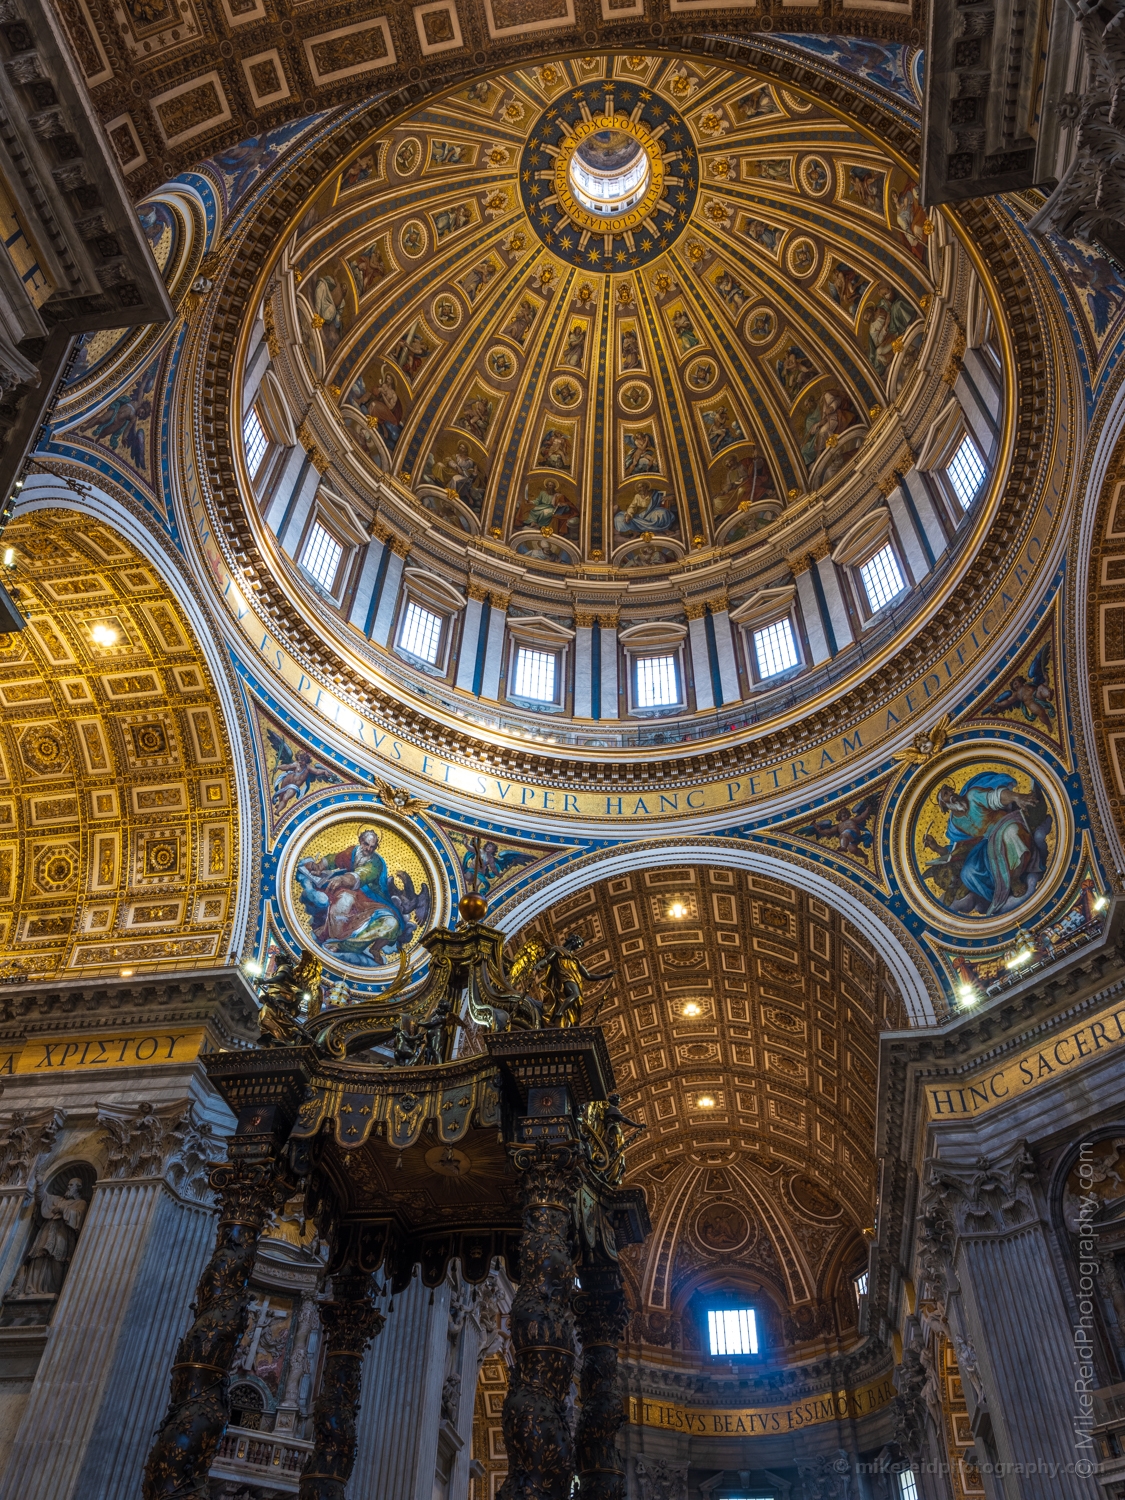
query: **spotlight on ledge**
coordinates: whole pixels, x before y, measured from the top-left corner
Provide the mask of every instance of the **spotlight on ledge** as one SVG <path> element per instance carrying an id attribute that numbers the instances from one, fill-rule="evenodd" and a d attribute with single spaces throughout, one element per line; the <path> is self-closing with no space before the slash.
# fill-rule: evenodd
<path id="1" fill-rule="evenodd" d="M 119 972 L 121 978 L 128 978 L 133 976 L 135 971 L 131 968 L 122 968 Z"/>
<path id="2" fill-rule="evenodd" d="M 1005 966 L 1012 971 L 1023 967 L 1034 957 L 1034 950 L 1029 946 L 1025 945 L 1006 960 Z"/>
<path id="3" fill-rule="evenodd" d="M 100 646 L 109 647 L 115 644 L 118 638 L 118 633 L 113 628 L 103 624 L 97 624 L 91 630 L 91 639 Z"/>
<path id="4" fill-rule="evenodd" d="M 258 977 L 262 972 L 262 966 L 256 959 L 248 959 L 242 965 L 243 971 L 251 978 Z"/>
<path id="5" fill-rule="evenodd" d="M 702 1007 L 698 1001 L 687 1001 L 682 1008 L 682 1015 L 686 1017 L 693 1018 L 700 1016 L 702 1013 Z"/>
<path id="6" fill-rule="evenodd" d="M 957 990 L 957 997 L 962 1006 L 968 1006 L 976 1003 L 980 999 L 976 986 L 970 983 L 962 983 Z"/>
<path id="7" fill-rule="evenodd" d="M 1108 897 L 1101 893 L 1093 902 L 1093 910 L 1100 911 L 1104 909 L 1108 904 Z"/>
<path id="8" fill-rule="evenodd" d="M 703 1095 L 696 1098 L 696 1104 L 697 1108 L 706 1109 L 711 1109 L 715 1107 L 716 1100 L 711 1095 Z"/>
<path id="9" fill-rule="evenodd" d="M 6 547 L 3 553 L 3 565 L 8 569 L 14 568 L 16 561 L 16 553 L 14 547 Z"/>
<path id="10" fill-rule="evenodd" d="M 674 900 L 670 905 L 667 913 L 669 918 L 677 920 L 681 920 L 688 915 L 688 911 L 687 907 L 681 900 Z"/>

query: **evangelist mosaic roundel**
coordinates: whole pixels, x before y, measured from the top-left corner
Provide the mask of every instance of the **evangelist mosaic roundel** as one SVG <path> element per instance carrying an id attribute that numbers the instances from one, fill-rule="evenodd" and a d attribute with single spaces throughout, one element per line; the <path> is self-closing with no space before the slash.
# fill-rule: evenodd
<path id="1" fill-rule="evenodd" d="M 383 977 L 379 972 L 397 967 L 400 955 L 414 948 L 421 934 L 445 914 L 443 883 L 431 856 L 409 826 L 353 807 L 345 813 L 333 812 L 298 839 L 284 861 L 281 887 L 287 912 L 302 939 L 316 949 L 329 968 L 346 968 L 370 978 Z"/>
<path id="2" fill-rule="evenodd" d="M 678 240 L 688 223 L 699 191 L 699 164 L 691 132 L 679 111 L 649 90 L 623 79 L 608 79 L 582 86 L 557 97 L 536 121 L 521 154 L 519 176 L 521 200 L 542 243 L 563 260 L 589 271 L 625 271 L 649 264 Z M 618 167 L 621 193 L 612 191 Z M 597 206 L 604 195 L 604 212 Z"/>
<path id="3" fill-rule="evenodd" d="M 903 817 L 902 836 L 908 881 L 918 895 L 946 918 L 944 925 L 979 930 L 988 924 L 997 930 L 1023 920 L 1023 913 L 1037 904 L 1055 882 L 1066 804 L 1041 765 L 1004 754 L 994 757 L 978 751 L 963 753 L 952 761 L 947 757 L 913 790 Z"/>

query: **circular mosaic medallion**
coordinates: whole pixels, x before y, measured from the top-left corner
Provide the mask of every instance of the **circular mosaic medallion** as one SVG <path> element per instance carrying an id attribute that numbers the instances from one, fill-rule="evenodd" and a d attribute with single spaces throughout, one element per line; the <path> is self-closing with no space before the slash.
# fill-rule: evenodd
<path id="1" fill-rule="evenodd" d="M 688 367 L 686 379 L 688 383 L 693 389 L 702 391 L 708 389 L 714 382 L 717 376 L 718 370 L 716 362 L 709 358 L 702 358 L 697 360 Z"/>
<path id="2" fill-rule="evenodd" d="M 392 161 L 395 172 L 400 176 L 408 176 L 416 170 L 422 159 L 422 150 L 420 142 L 415 137 L 408 137 L 399 143 L 392 153 Z"/>
<path id="3" fill-rule="evenodd" d="M 621 388 L 619 392 L 619 401 L 622 408 L 629 413 L 639 413 L 647 409 L 652 399 L 652 393 L 649 387 L 639 382 L 630 382 Z"/>
<path id="4" fill-rule="evenodd" d="M 582 389 L 576 379 L 567 376 L 554 380 L 550 392 L 552 401 L 557 405 L 563 408 L 576 406 L 582 397 Z"/>
<path id="5" fill-rule="evenodd" d="M 414 219 L 403 225 L 399 235 L 400 247 L 406 256 L 416 259 L 425 252 L 427 245 L 427 236 L 425 227 L 420 220 Z"/>
<path id="6" fill-rule="evenodd" d="M 1014 745 L 993 746 L 981 741 L 941 756 L 931 770 L 914 778 L 896 814 L 895 835 L 904 889 L 913 905 L 941 923 L 942 931 L 979 935 L 1002 932 L 1022 922 L 1043 903 L 1065 873 L 1062 851 L 1072 848 L 1073 816 L 1070 802 L 1039 760 L 1024 756 Z"/>
<path id="7" fill-rule="evenodd" d="M 371 979 L 384 977 L 398 965 L 400 954 L 414 950 L 423 931 L 444 921 L 448 905 L 446 885 L 430 849 L 409 825 L 361 806 L 343 810 L 334 808 L 297 835 L 284 856 L 278 886 L 285 912 L 298 938 L 317 950 L 327 965 Z"/>
<path id="8" fill-rule="evenodd" d="M 513 353 L 501 346 L 497 346 L 490 350 L 486 358 L 486 363 L 490 372 L 495 378 L 503 380 L 512 378 L 517 373 L 517 363 Z"/>
<path id="9" fill-rule="evenodd" d="M 431 310 L 434 321 L 443 329 L 450 330 L 456 327 L 461 321 L 462 311 L 459 301 L 451 295 L 443 293 L 434 300 Z"/>
<path id="10" fill-rule="evenodd" d="M 698 1214 L 695 1223 L 695 1235 L 699 1242 L 708 1249 L 720 1252 L 734 1251 L 744 1246 L 751 1233 L 751 1223 L 745 1213 L 736 1204 L 720 1201 L 705 1205 Z"/>
<path id="11" fill-rule="evenodd" d="M 787 260 L 789 269 L 794 276 L 802 278 L 811 275 L 816 268 L 818 257 L 817 249 L 813 241 L 805 237 L 800 237 L 793 242 L 788 251 Z"/>
<path id="12" fill-rule="evenodd" d="M 831 175 L 827 164 L 819 157 L 806 157 L 800 166 L 800 182 L 804 189 L 812 195 L 820 196 L 827 192 L 831 183 Z"/>
<path id="13" fill-rule="evenodd" d="M 796 1175 L 789 1184 L 790 1195 L 798 1208 L 805 1214 L 815 1219 L 830 1220 L 838 1218 L 842 1212 L 841 1204 L 829 1194 L 818 1182 L 808 1176 Z"/>
<path id="14" fill-rule="evenodd" d="M 775 313 L 769 308 L 758 307 L 751 311 L 747 316 L 743 325 L 746 338 L 751 343 L 758 344 L 767 342 L 772 338 L 777 325 Z"/>
<path id="15" fill-rule="evenodd" d="M 520 159 L 520 191 L 524 207 L 541 241 L 564 261 L 591 271 L 622 271 L 646 265 L 675 243 L 687 225 L 698 193 L 698 160 L 692 135 L 681 115 L 656 95 L 645 99 L 635 86 L 619 81 L 583 86 L 556 100 L 533 125 Z"/>

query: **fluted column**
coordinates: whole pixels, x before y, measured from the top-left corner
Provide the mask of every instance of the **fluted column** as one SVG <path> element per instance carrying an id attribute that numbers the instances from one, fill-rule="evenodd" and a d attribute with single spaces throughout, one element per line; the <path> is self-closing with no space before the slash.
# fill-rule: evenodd
<path id="1" fill-rule="evenodd" d="M 137 1270 L 103 1385 L 103 1394 L 73 1493 L 74 1497 L 99 1496 L 107 1500 L 136 1495 L 152 1435 L 159 1422 L 165 1399 L 164 1379 L 175 1352 L 177 1339 L 189 1315 L 190 1299 L 214 1237 L 216 1214 L 208 1205 L 185 1202 L 160 1185 L 152 1202 L 144 1248 L 136 1260 Z"/>
<path id="2" fill-rule="evenodd" d="M 387 1311 L 386 1327 L 368 1357 L 358 1422 L 356 1462 L 348 1489 L 349 1500 L 367 1500 L 377 1494 L 380 1500 L 431 1500 L 436 1468 L 450 1296 L 447 1282 L 431 1291 L 416 1277 L 402 1294 L 396 1294 Z M 388 1419 L 388 1413 L 410 1413 L 410 1420 Z"/>
<path id="3" fill-rule="evenodd" d="M 253 1133 L 259 1118 L 271 1115 L 272 1106 L 246 1111 L 246 1134 L 236 1133 L 231 1142 L 231 1160 L 211 1170 L 211 1185 L 220 1200 L 215 1246 L 196 1288 L 193 1323 L 180 1341 L 172 1371 L 169 1407 L 146 1465 L 143 1493 L 145 1500 L 171 1499 L 203 1488 L 228 1416 L 225 1379 L 246 1323 L 250 1278 L 263 1225 L 294 1189 L 280 1165 L 278 1137 L 272 1132 Z"/>
<path id="4" fill-rule="evenodd" d="M 626 1420 L 618 1364 L 618 1348 L 628 1317 L 619 1265 L 615 1264 L 582 1266 L 581 1287 L 574 1299 L 582 1356 L 580 1380 L 581 1408 L 576 1431 L 576 1458 L 581 1494 L 589 1500 L 625 1500 L 625 1476 L 617 1454 L 617 1433 Z"/>
<path id="5" fill-rule="evenodd" d="M 571 1305 L 574 1287 L 573 1208 L 578 1187 L 577 1152 L 573 1145 L 549 1144 L 544 1139 L 515 1149 L 512 1160 L 521 1173 L 522 1227 L 519 1286 L 511 1308 L 512 1346 L 516 1361 L 503 1407 L 503 1434 L 510 1472 L 499 1493 L 501 1500 L 568 1500 L 574 1471 L 574 1443 L 568 1420 L 567 1405 L 575 1361 L 574 1319 Z"/>
<path id="6" fill-rule="evenodd" d="M 352 1271 L 333 1275 L 331 1297 L 320 1305 L 320 1316 L 326 1344 L 321 1385 L 313 1410 L 314 1451 L 300 1480 L 299 1500 L 342 1500 L 356 1459 L 356 1417 L 359 1410 L 363 1361 L 368 1344 L 383 1329 L 384 1317 L 373 1301 L 371 1276 Z"/>
<path id="7" fill-rule="evenodd" d="M 1080 1413 L 1076 1385 L 1078 1359 L 1071 1317 L 1061 1291 L 1036 1187 L 1034 1165 L 1024 1145 L 991 1163 L 979 1156 L 971 1167 L 931 1161 L 920 1222 L 931 1246 L 930 1263 L 940 1255 L 945 1265 L 955 1348 L 963 1384 L 979 1431 L 985 1407 L 1000 1463 L 1027 1466 L 1018 1481 L 1018 1500 L 1094 1500 L 1101 1492 L 1095 1476 L 1067 1471 L 1082 1454 L 1075 1446 L 1075 1422 Z"/>

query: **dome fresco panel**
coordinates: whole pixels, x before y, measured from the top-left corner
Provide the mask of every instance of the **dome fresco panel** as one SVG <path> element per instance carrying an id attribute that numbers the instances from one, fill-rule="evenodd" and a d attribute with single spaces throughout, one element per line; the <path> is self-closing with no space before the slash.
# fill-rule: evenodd
<path id="1" fill-rule="evenodd" d="M 906 391 L 928 338 L 935 270 L 946 236 L 921 208 L 915 178 L 870 140 L 808 98 L 741 70 L 672 58 L 612 56 L 509 71 L 454 90 L 364 143 L 301 216 L 288 249 L 293 316 L 312 380 L 325 388 L 354 444 L 454 533 L 499 538 L 536 568 L 570 567 L 584 559 L 626 569 L 665 568 L 701 546 L 745 547 L 853 470 L 874 423 Z M 648 151 L 653 170 L 639 202 L 596 233 L 581 220 L 596 218 L 560 187 L 559 158 L 631 166 Z"/>

